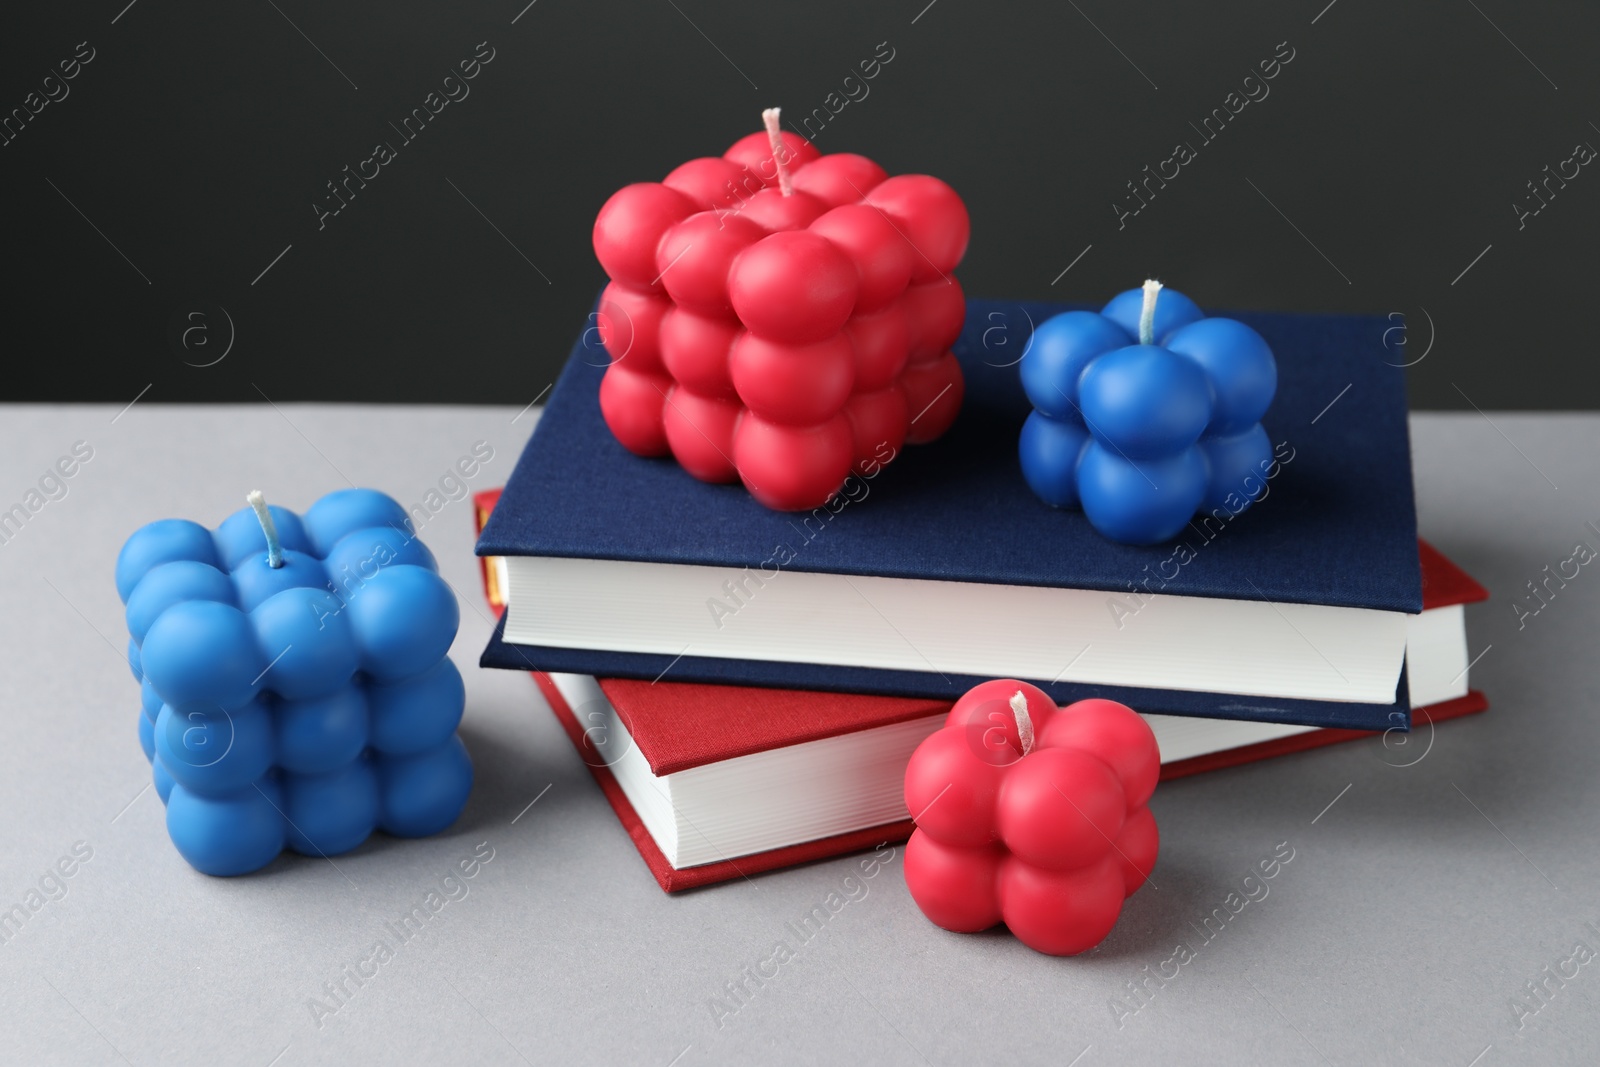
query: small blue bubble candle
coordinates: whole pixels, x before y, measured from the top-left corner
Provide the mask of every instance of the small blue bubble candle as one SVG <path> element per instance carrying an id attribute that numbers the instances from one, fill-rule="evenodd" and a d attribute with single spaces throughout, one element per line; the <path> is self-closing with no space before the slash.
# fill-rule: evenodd
<path id="1" fill-rule="evenodd" d="M 430 552 L 409 531 L 406 512 L 392 498 L 371 489 L 348 489 L 324 496 L 302 517 L 250 494 L 249 505 L 212 530 L 182 518 L 156 521 L 130 535 L 116 562 L 116 582 L 130 632 L 129 663 L 141 686 L 140 739 L 166 812 L 169 836 L 184 859 L 207 875 L 236 875 L 263 868 L 284 849 L 324 857 L 352 850 L 377 829 L 403 838 L 437 833 L 458 818 L 472 786 L 472 763 L 456 732 L 466 701 L 462 677 L 446 654 L 459 627 L 459 609 Z"/>
<path id="2" fill-rule="evenodd" d="M 1023 427 L 1018 454 L 1027 483 L 1044 502 L 1057 507 L 1081 507 L 1091 524 L 1108 539 L 1133 545 L 1170 541 L 1198 511 L 1240 513 L 1263 494 L 1274 455 L 1261 421 L 1275 394 L 1278 377 L 1273 353 L 1257 332 L 1234 320 L 1207 317 L 1190 299 L 1151 280 L 1114 298 L 1098 313 L 1075 311 L 1058 314 L 1037 327 L 1020 367 L 1021 381 L 1034 408 Z"/>

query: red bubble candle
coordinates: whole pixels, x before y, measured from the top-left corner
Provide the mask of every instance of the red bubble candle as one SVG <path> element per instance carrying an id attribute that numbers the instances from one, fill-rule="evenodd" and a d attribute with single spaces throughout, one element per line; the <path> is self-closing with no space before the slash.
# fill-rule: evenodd
<path id="1" fill-rule="evenodd" d="M 780 511 L 819 507 L 837 493 L 852 470 L 872 473 L 905 445 L 934 441 L 955 421 L 963 394 L 962 374 L 950 348 L 962 329 L 966 303 L 952 272 L 965 252 L 971 226 L 964 203 L 946 183 L 926 175 L 889 176 L 873 161 L 849 152 L 823 156 L 800 135 L 780 130 L 778 108 L 763 114 L 766 130 L 740 139 L 722 156 L 690 160 L 658 182 L 626 185 L 603 205 L 592 232 L 595 253 L 611 280 L 602 296 L 597 327 L 611 359 L 600 388 L 601 412 L 618 442 L 640 456 L 672 455 L 692 476 L 708 482 L 741 481 L 759 502 Z"/>
<path id="2" fill-rule="evenodd" d="M 904 797 L 917 825 L 906 848 L 905 879 L 915 902 L 933 923 L 956 932 L 978 932 L 1003 922 L 1021 942 L 1042 953 L 1072 956 L 1102 942 L 1118 919 L 1123 901 L 1147 880 L 1158 853 L 1158 830 L 1147 804 L 1160 774 L 1160 756 L 1152 730 L 1133 710 L 1113 701 L 1092 698 L 1059 709 L 1041 689 L 1017 680 L 996 680 L 974 687 L 954 705 L 944 726 L 920 745 L 908 763 Z"/>

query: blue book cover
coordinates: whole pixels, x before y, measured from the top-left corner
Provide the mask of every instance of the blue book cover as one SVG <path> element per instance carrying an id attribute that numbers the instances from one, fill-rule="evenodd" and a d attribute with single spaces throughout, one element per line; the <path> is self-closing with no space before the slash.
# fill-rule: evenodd
<path id="1" fill-rule="evenodd" d="M 503 641 L 504 615 L 480 660 L 480 666 L 513 670 L 584 674 L 593 676 L 922 698 L 952 701 L 988 678 L 957 674 L 691 656 L 676 656 L 522 645 Z M 1029 678 L 1061 706 L 1092 697 L 1115 700 L 1142 712 L 1361 730 L 1410 730 L 1408 678 L 1402 669 L 1395 704 L 1320 701 L 1113 686 Z"/>
<path id="2" fill-rule="evenodd" d="M 1170 545 L 1128 546 L 1107 541 L 1077 512 L 1040 503 L 1023 480 L 1017 457 L 1017 437 L 1030 408 L 1015 367 L 1036 324 L 1069 306 L 972 299 L 956 352 L 967 381 L 962 413 L 943 439 L 906 450 L 862 488 L 870 490 L 821 522 L 767 510 L 739 486 L 700 483 L 669 459 L 635 458 L 613 439 L 598 410 L 598 386 L 609 358 L 590 330 L 579 340 L 532 437 L 477 544 L 479 555 L 522 555 L 761 568 L 780 544 L 792 549 L 791 569 L 844 574 L 1183 595 L 1419 612 L 1422 605 L 1403 372 L 1383 342 L 1394 323 L 1381 317 L 1221 312 L 1258 330 L 1277 355 L 1278 395 L 1263 421 L 1281 463 L 1265 499 L 1225 523 L 1197 521 Z M 976 680 L 895 671 L 685 658 L 671 668 L 675 680 L 943 696 Z M 1403 678 L 1396 703 L 1383 706 L 1172 693 L 1153 706 L 1145 689 L 1142 710 L 1385 729 L 1407 708 Z M 484 665 L 654 678 L 670 657 L 508 646 L 496 634 Z M 1090 689 L 1112 696 L 1111 687 L 1059 685 L 1056 690 Z"/>

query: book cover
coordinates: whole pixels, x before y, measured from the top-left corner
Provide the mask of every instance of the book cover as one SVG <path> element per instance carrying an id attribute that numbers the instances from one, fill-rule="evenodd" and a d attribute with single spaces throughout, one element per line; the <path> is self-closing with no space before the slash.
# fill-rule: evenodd
<path id="1" fill-rule="evenodd" d="M 501 640 L 506 617 L 502 616 L 479 662 L 482 667 L 580 674 L 606 678 L 797 690 L 885 697 L 907 697 L 952 702 L 988 676 L 680 655 L 676 656 L 522 645 Z M 1116 686 L 1029 678 L 1060 705 L 1095 697 L 1117 700 L 1146 712 L 1348 729 L 1383 730 L 1397 722 L 1391 715 L 1409 716 L 1408 677 L 1402 670 L 1394 702 L 1384 703 L 1325 701 Z"/>
<path id="2" fill-rule="evenodd" d="M 612 773 L 602 762 L 586 760 L 592 775 L 644 862 L 664 891 L 677 892 L 868 849 L 884 842 L 905 841 L 915 826 L 909 819 L 763 852 L 682 869 L 673 868 L 650 835 Z M 578 752 L 584 752 L 584 729 L 553 682 L 543 673 L 534 674 L 535 682 Z"/>

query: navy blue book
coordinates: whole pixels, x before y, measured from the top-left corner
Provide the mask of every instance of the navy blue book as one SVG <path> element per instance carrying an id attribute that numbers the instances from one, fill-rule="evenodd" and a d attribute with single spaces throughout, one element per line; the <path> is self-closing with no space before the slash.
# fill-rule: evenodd
<path id="1" fill-rule="evenodd" d="M 1014 365 L 1035 325 L 1064 306 L 973 300 L 956 351 L 967 381 L 962 414 L 943 439 L 907 449 L 873 478 L 853 476 L 831 504 L 808 513 L 773 513 L 739 487 L 699 483 L 669 459 L 635 458 L 614 441 L 598 410 L 598 385 L 608 358 L 589 333 L 579 341 L 478 543 L 479 555 L 506 557 L 507 613 L 482 659 L 487 667 L 952 699 L 985 677 L 1010 676 L 1037 682 L 1061 702 L 1101 694 L 1153 712 L 1370 729 L 1405 726 L 1411 704 L 1447 699 L 1439 677 L 1465 636 L 1412 638 L 1409 686 L 1406 647 L 1422 607 L 1403 372 L 1388 361 L 1382 338 L 1392 322 L 1372 317 L 1225 313 L 1257 329 L 1277 354 L 1280 388 L 1264 423 L 1276 449 L 1265 496 L 1245 512 L 1202 515 L 1168 545 L 1137 547 L 1108 542 L 1078 513 L 1040 503 L 1024 483 L 1015 449 L 1029 407 Z"/>

